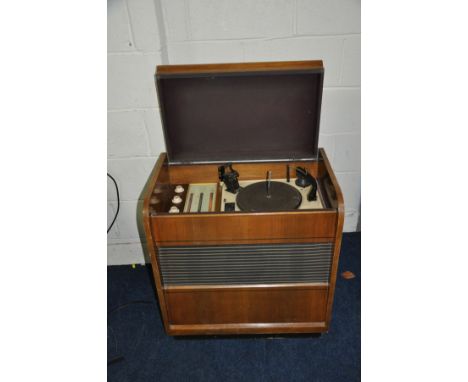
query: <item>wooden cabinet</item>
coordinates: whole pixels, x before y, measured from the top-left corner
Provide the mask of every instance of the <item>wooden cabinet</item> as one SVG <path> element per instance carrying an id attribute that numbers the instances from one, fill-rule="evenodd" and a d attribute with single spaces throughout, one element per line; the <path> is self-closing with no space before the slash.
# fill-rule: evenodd
<path id="1" fill-rule="evenodd" d="M 340 189 L 323 149 L 315 166 L 321 190 L 328 201 L 327 208 L 319 210 L 260 213 L 227 213 L 221 212 L 175 215 L 157 212 L 157 207 L 150 204 L 154 190 L 169 181 L 172 169 L 165 154 L 161 154 L 150 179 L 143 209 L 145 230 L 164 324 L 168 334 L 177 335 L 199 334 L 323 332 L 329 330 L 344 216 L 343 198 Z M 221 253 L 226 248 L 255 246 L 287 245 L 306 246 L 328 243 L 329 253 L 324 254 L 329 257 L 327 280 L 313 283 L 303 282 L 300 276 L 301 268 L 297 269 L 296 282 L 272 283 L 259 277 L 256 284 L 229 284 L 229 278 L 223 280 L 222 284 L 196 285 L 192 280 L 189 285 L 166 285 L 161 271 L 162 259 L 160 254 L 167 248 L 218 247 Z M 311 251 L 308 255 L 312 265 L 320 252 Z M 193 174 L 199 174 L 203 181 L 207 175 L 195 166 Z M 194 273 L 189 262 L 184 269 L 185 273 Z M 278 275 L 283 269 L 282 263 L 269 265 L 278 268 Z M 197 267 L 208 267 L 199 261 Z M 294 250 L 286 254 L 294 257 Z M 235 262 L 238 252 L 232 254 Z M 247 262 L 241 259 L 235 264 Z M 172 175 L 178 180 L 179 175 Z M 177 251 L 169 252 L 169 256 Z M 191 178 L 195 183 L 197 178 Z M 264 264 L 268 267 L 268 260 Z"/>
<path id="2" fill-rule="evenodd" d="M 292 333 L 326 332 L 330 324 L 344 217 L 343 196 L 324 150 L 317 147 L 323 72 L 320 60 L 309 62 L 176 66 L 159 68 L 157 76 L 159 98 L 168 152 L 161 154 L 148 181 L 143 208 L 144 227 L 165 330 L 169 335 Z M 172 214 L 168 212 L 176 185 L 186 186 L 195 183 L 218 183 L 218 165 L 233 160 L 241 180 L 262 180 L 268 170 L 274 179 L 284 176 L 285 166 L 301 166 L 316 178 L 323 208 L 265 212 L 226 212 L 222 210 L 219 189 L 216 204 L 210 212 Z M 235 128 L 233 121 L 222 124 L 224 113 L 229 120 L 239 113 L 238 121 L 265 129 L 262 134 L 268 134 L 271 126 L 273 137 L 259 143 L 257 153 L 243 151 L 243 142 L 249 141 L 248 130 L 242 128 L 237 143 L 229 142 L 222 152 L 222 138 L 218 147 L 208 146 L 215 144 L 213 121 L 219 124 L 218 140 L 224 127 Z M 249 97 L 259 113 L 244 112 L 247 103 L 234 101 L 240 96 Z M 297 154 L 291 161 L 282 150 L 282 141 Z M 282 113 L 273 115 L 278 122 L 272 120 L 271 107 L 284 107 Z M 217 111 L 211 111 L 214 93 L 220 101 Z M 206 140 L 200 148 L 194 129 Z M 309 128 L 310 139 L 302 138 Z M 233 83 L 230 76 L 240 76 Z M 196 108 L 189 103 L 196 98 Z M 253 147 L 250 141 L 244 147 Z M 286 139 L 289 133 L 294 139 Z M 284 131 L 289 125 L 290 133 Z"/>

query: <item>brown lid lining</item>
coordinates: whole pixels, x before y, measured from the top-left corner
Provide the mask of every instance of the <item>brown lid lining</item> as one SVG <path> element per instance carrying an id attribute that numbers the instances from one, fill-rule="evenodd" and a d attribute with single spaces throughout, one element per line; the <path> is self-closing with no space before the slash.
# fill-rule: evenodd
<path id="1" fill-rule="evenodd" d="M 322 62 L 302 62 L 286 65 L 282 63 L 258 63 L 254 65 L 257 69 L 252 71 L 252 64 L 196 65 L 185 71 L 179 65 L 171 71 L 158 67 L 157 84 L 168 157 L 171 163 L 190 163 L 240 161 L 305 159 L 315 158 L 317 154 L 321 100 L 323 84 L 323 68 L 317 64 Z"/>

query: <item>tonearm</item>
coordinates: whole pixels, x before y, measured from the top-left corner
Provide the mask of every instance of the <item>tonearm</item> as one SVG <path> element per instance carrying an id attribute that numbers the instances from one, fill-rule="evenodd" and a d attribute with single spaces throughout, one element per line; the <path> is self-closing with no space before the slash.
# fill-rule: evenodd
<path id="1" fill-rule="evenodd" d="M 304 188 L 309 186 L 312 185 L 312 186 L 311 190 L 307 196 L 308 201 L 312 201 L 317 199 L 317 182 L 316 180 L 305 168 L 301 167 L 296 167 L 296 185 Z"/>

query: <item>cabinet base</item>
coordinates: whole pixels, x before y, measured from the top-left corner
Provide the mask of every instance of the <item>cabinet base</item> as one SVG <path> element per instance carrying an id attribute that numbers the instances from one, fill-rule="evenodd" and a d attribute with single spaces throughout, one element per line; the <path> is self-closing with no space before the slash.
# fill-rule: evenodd
<path id="1" fill-rule="evenodd" d="M 316 322 L 312 323 L 269 323 L 263 324 L 259 323 L 249 324 L 208 324 L 186 325 L 169 325 L 167 332 L 170 335 L 207 335 L 252 334 L 283 334 L 306 333 L 321 333 L 326 332 L 328 328 L 325 322 Z"/>

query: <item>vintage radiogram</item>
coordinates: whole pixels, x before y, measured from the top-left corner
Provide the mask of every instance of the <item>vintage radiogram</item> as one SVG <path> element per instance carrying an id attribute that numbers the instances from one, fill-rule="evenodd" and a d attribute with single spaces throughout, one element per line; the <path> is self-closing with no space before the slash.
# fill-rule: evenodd
<path id="1" fill-rule="evenodd" d="M 144 225 L 164 326 L 169 335 L 216 334 L 306 333 L 327 331 L 330 324 L 344 216 L 342 193 L 324 150 L 318 148 L 319 127 L 324 71 L 321 61 L 159 66 L 155 75 L 167 152 L 161 154 L 148 181 L 143 210 Z"/>

